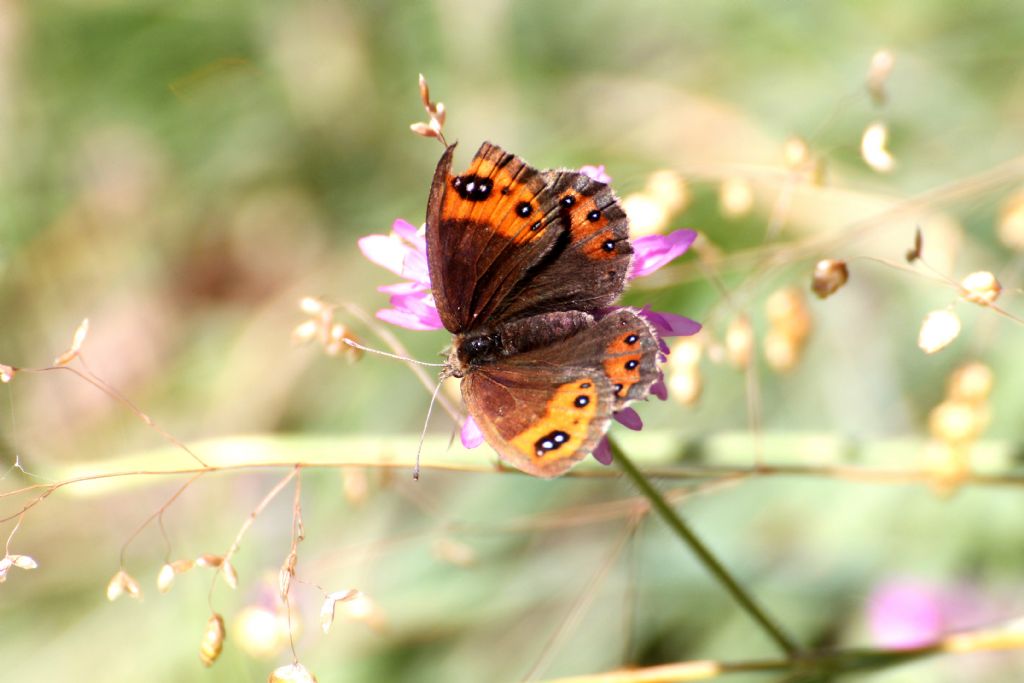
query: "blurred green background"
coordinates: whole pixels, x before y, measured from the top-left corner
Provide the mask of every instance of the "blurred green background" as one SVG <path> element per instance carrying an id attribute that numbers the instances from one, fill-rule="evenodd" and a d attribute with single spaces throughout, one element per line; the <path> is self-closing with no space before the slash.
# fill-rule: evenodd
<path id="1" fill-rule="evenodd" d="M 943 3 L 637 2 L 189 2 L 0 0 L 0 364 L 40 368 L 65 349 L 79 320 L 88 316 L 87 366 L 185 443 L 255 434 L 279 461 L 409 458 L 430 397 L 402 364 L 370 356 L 353 365 L 291 340 L 303 295 L 375 310 L 387 302 L 375 288 L 398 280 L 360 256 L 357 237 L 387 232 L 396 217 L 420 223 L 439 146 L 410 134 L 408 124 L 424 118 L 415 86 L 420 71 L 449 110 L 446 133 L 460 142 L 457 167 L 487 138 L 543 168 L 605 163 L 620 196 L 643 192 L 650 173 L 668 168 L 686 183 L 687 200 L 668 223 L 703 233 L 695 253 L 632 288 L 625 301 L 685 314 L 708 324 L 698 405 L 653 402 L 640 408 L 649 430 L 622 440 L 642 463 L 660 455 L 713 464 L 816 463 L 927 469 L 930 411 L 943 400 L 950 371 L 969 360 L 983 361 L 996 375 L 980 452 L 992 472 L 1012 469 L 1024 434 L 1019 388 L 1024 380 L 1021 325 L 961 302 L 964 332 L 948 349 L 928 357 L 915 346 L 921 318 L 957 299 L 957 289 L 859 257 L 901 262 L 919 225 L 930 266 L 955 280 L 974 270 L 992 270 L 1004 283 L 1004 307 L 1018 311 L 1021 266 L 1006 208 L 1024 178 L 1024 23 L 1014 2 Z M 568 478 L 548 483 L 513 474 L 429 470 L 414 485 L 406 468 L 312 469 L 302 474 L 306 541 L 300 546 L 299 577 L 331 591 L 358 587 L 374 600 L 384 624 L 339 620 L 325 637 L 318 627 L 319 590 L 296 584 L 297 652 L 320 681 L 514 681 L 700 658 L 743 660 L 775 656 L 771 644 L 654 518 L 631 531 L 629 507 L 613 505 L 638 493 L 621 480 Z M 816 477 L 763 477 L 719 486 L 680 507 L 721 558 L 802 642 L 824 647 L 871 645 L 868 610 L 880 588 L 896 582 L 935 596 L 942 629 L 974 627 L 1021 614 L 1024 500 L 1015 486 L 970 486 L 942 496 L 927 482 L 895 484 Z M 197 662 L 211 572 L 195 568 L 161 596 L 152 582 L 168 551 L 154 524 L 127 549 L 127 568 L 143 584 L 143 601 L 104 599 L 122 542 L 186 480 L 169 476 L 126 479 L 111 488 L 67 487 L 29 511 L 9 548 L 41 563 L 35 572 L 13 570 L 0 590 L 0 664 L 10 681 L 261 680 L 290 657 L 279 638 L 262 657 L 240 640 L 246 607 L 273 614 L 277 572 L 291 543 L 291 488 L 272 502 L 241 544 L 237 592 L 218 585 L 212 601 L 229 626 L 225 653 L 209 673 Z M 0 389 L 2 492 L 130 457 L 142 469 L 190 466 L 129 410 L 68 373 L 21 374 Z M 811 331 L 792 370 L 773 373 L 762 356 L 747 374 L 721 361 L 721 341 L 738 313 L 750 316 L 758 341 L 766 334 L 765 300 L 781 286 L 807 287 L 814 262 L 826 256 L 850 260 L 851 284 L 827 301 L 806 301 Z M 164 515 L 172 559 L 225 552 L 247 515 L 287 469 L 210 475 L 193 485 Z M 878 681 L 1018 680 L 1024 657 L 1006 653 L 935 659 L 863 678 Z M 861 133 L 875 120 L 888 124 L 895 170 L 878 174 L 860 158 Z M 896 56 L 882 105 L 863 87 L 872 55 L 882 47 Z M 435 360 L 447 334 L 393 330 L 415 358 Z M 442 412 L 433 421 L 428 452 L 443 460 L 453 424 Z M 720 191 L 728 179 L 751 191 L 750 207 L 723 209 Z M 803 139 L 814 171 L 785 165 L 786 140 Z M 368 344 L 384 345 L 365 324 L 338 313 Z M 0 498 L 2 516 L 16 513 L 31 495 Z M 493 462 L 486 446 L 466 457 Z"/>

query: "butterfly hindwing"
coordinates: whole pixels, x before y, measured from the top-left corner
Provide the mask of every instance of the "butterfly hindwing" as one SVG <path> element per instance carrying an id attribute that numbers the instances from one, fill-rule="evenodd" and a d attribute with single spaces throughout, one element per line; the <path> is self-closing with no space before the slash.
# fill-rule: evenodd
<path id="1" fill-rule="evenodd" d="M 633 401 L 646 398 L 651 386 L 658 380 L 660 373 L 657 367 L 657 358 L 660 351 L 656 336 L 651 326 L 642 316 L 628 309 L 620 309 L 602 320 L 610 329 L 602 358 L 602 365 L 605 375 L 611 383 L 614 397 L 613 410 L 620 410 Z"/>
<path id="2" fill-rule="evenodd" d="M 560 341 L 523 353 L 517 353 L 492 363 L 472 369 L 463 379 L 462 391 L 467 407 L 489 443 L 505 461 L 530 474 L 543 477 L 557 477 L 592 452 L 607 431 L 614 411 L 643 396 L 656 379 L 657 342 L 648 324 L 636 312 L 621 308 Z"/>

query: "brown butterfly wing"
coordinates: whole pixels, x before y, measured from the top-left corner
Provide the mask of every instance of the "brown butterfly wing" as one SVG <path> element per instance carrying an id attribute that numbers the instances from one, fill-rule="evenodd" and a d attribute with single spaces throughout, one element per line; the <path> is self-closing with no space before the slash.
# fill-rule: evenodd
<path id="1" fill-rule="evenodd" d="M 562 341 L 470 370 L 462 381 L 462 391 L 467 407 L 489 443 L 506 462 L 529 474 L 546 478 L 560 475 L 593 451 L 607 431 L 614 411 L 639 398 L 643 398 L 657 377 L 657 341 L 648 323 L 632 310 L 620 309 Z"/>
<path id="2" fill-rule="evenodd" d="M 428 267 L 437 308 L 444 326 L 453 333 L 462 333 L 478 327 L 485 321 L 495 322 L 494 313 L 525 275 L 553 246 L 564 227 L 548 179 L 521 159 L 485 142 L 474 157 L 467 172 L 457 176 L 450 174 L 454 145 L 447 149 L 437 165 L 429 196 L 426 223 Z"/>
<path id="3" fill-rule="evenodd" d="M 549 311 L 571 310 L 594 311 L 613 305 L 624 289 L 633 253 L 629 239 L 628 220 L 610 186 L 576 171 L 546 171 L 543 176 L 549 181 L 549 192 L 556 197 L 562 224 L 566 226 L 553 246 L 519 284 L 498 312 L 499 317 L 509 318 Z"/>

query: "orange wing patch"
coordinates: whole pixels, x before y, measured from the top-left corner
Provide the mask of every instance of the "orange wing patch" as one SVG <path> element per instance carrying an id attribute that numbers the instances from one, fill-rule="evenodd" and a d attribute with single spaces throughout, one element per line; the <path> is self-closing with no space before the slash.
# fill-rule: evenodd
<path id="1" fill-rule="evenodd" d="M 626 397 L 629 393 L 630 388 L 640 382 L 643 356 L 640 331 L 629 331 L 622 334 L 618 337 L 608 346 L 604 363 L 605 372 L 613 386 L 614 395 L 621 399 Z"/>
<path id="2" fill-rule="evenodd" d="M 568 223 L 571 227 L 573 241 L 582 244 L 583 251 L 590 260 L 605 260 L 614 259 L 618 256 L 615 244 L 620 238 L 616 235 L 604 210 L 599 207 L 597 201 L 598 196 L 586 196 L 570 191 L 562 195 L 558 201 L 563 210 L 568 212 L 570 219 Z"/>
<path id="3" fill-rule="evenodd" d="M 597 384 L 592 378 L 582 378 L 559 386 L 546 403 L 546 412 L 525 429 L 508 442 L 545 476 L 552 476 L 551 469 L 563 471 L 579 458 L 578 451 L 587 444 L 593 422 L 597 415 L 599 400 Z"/>
<path id="4" fill-rule="evenodd" d="M 539 239 L 548 224 L 557 219 L 557 213 L 546 211 L 542 195 L 547 185 L 539 173 L 517 157 L 489 144 L 485 143 L 477 153 L 467 171 L 459 176 L 449 176 L 442 211 L 445 220 L 463 221 L 485 226 L 518 246 Z"/>

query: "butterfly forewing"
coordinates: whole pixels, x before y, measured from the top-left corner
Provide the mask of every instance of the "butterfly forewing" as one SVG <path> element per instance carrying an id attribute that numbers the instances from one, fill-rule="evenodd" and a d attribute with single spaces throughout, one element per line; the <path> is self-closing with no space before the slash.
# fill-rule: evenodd
<path id="1" fill-rule="evenodd" d="M 549 251 L 564 228 L 546 177 L 523 160 L 485 142 L 464 174 L 451 175 L 453 146 L 447 149 L 437 166 L 428 203 L 426 239 L 431 282 L 440 318 L 449 332 L 462 333 L 478 328 L 484 321 L 497 322 L 494 314 L 520 281 Z"/>
<path id="2" fill-rule="evenodd" d="M 610 187 L 576 171 L 549 171 L 544 174 L 555 197 L 563 223 L 567 228 L 544 257 L 520 283 L 498 312 L 499 317 L 508 318 L 543 311 L 568 310 L 596 311 L 611 305 L 623 291 L 631 262 L 633 251 L 628 239 L 628 220 Z"/>

